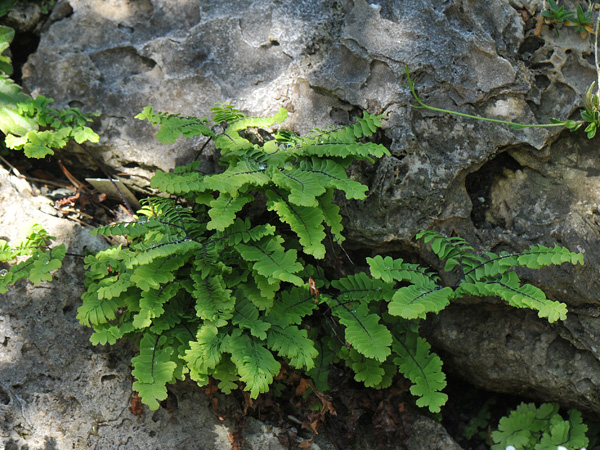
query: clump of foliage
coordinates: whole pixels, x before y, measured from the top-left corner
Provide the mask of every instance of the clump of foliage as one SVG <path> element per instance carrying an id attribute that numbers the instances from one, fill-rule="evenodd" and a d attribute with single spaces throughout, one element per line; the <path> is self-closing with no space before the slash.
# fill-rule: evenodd
<path id="1" fill-rule="evenodd" d="M 23 93 L 18 85 L 10 77 L 13 71 L 11 58 L 1 53 L 7 50 L 14 37 L 15 32 L 11 27 L 0 26 L 0 131 L 5 134 L 7 147 L 14 149 L 23 149 L 26 156 L 40 158 L 53 153 L 53 149 L 64 147 L 71 138 L 80 143 L 85 141 L 98 142 L 98 135 L 84 124 L 92 120 L 93 115 L 85 115 L 77 107 L 59 111 L 48 107 L 52 100 L 40 96 L 34 99 Z M 8 286 L 23 278 L 27 278 L 35 284 L 52 279 L 50 272 L 59 268 L 66 253 L 64 244 L 50 248 L 53 238 L 41 226 L 35 225 L 26 240 L 12 248 L 5 240 L 0 240 L 0 262 L 7 263 L 19 261 L 8 269 L 3 269 L 0 273 L 0 293 L 6 292 Z M 15 2 L 10 2 L 0 6 L 12 7 Z"/>
<path id="2" fill-rule="evenodd" d="M 9 245 L 7 241 L 0 239 L 0 263 L 13 263 L 16 259 L 18 263 L 10 265 L 9 269 L 0 269 L 0 294 L 7 292 L 8 286 L 13 284 L 20 279 L 26 278 L 34 284 L 38 284 L 42 281 L 51 281 L 52 277 L 49 273 L 61 267 L 63 259 L 66 253 L 66 249 L 63 243 L 51 248 L 52 241 L 56 238 L 50 236 L 40 225 L 34 225 L 25 240 L 13 247 Z"/>
<path id="3" fill-rule="evenodd" d="M 5 141 L 7 147 L 14 150 L 23 150 L 26 156 L 30 158 L 42 158 L 54 154 L 54 150 L 65 147 L 69 141 L 73 140 L 79 144 L 88 141 L 94 143 L 99 142 L 99 136 L 86 124 L 93 121 L 93 118 L 99 115 L 98 113 L 83 113 L 77 107 L 59 110 L 47 106 L 54 100 L 40 95 L 34 99 L 28 98 L 16 104 L 16 112 L 19 117 L 29 120 L 35 124 L 34 128 L 18 133 L 13 128 L 8 132 Z"/>
<path id="4" fill-rule="evenodd" d="M 580 35 L 582 39 L 585 39 L 589 33 L 594 34 L 593 26 L 592 11 L 590 6 L 585 12 L 579 3 L 575 11 L 566 10 L 564 6 L 559 6 L 555 0 L 548 0 L 548 9 L 542 11 L 541 16 L 538 20 L 538 26 L 535 32 L 536 36 L 540 34 L 542 25 L 545 24 L 552 26 L 558 37 L 559 33 L 558 28 L 563 25 L 575 27 L 575 29 Z"/>
<path id="5" fill-rule="evenodd" d="M 13 71 L 11 58 L 1 54 L 8 49 L 14 37 L 15 32 L 12 28 L 0 25 L 0 131 L 6 135 L 5 143 L 6 147 L 15 150 L 23 150 L 26 156 L 32 158 L 42 158 L 54 154 L 54 150 L 62 148 L 72 139 L 80 144 L 87 141 L 95 143 L 99 142 L 99 137 L 87 124 L 100 114 L 94 113 L 83 114 L 79 108 L 55 109 L 48 107 L 54 100 L 40 95 L 34 99 L 22 92 L 21 88 L 10 77 Z"/>
<path id="6" fill-rule="evenodd" d="M 566 318 L 566 305 L 547 299 L 542 291 L 520 281 L 514 267 L 538 268 L 551 264 L 583 262 L 581 256 L 560 247 L 535 246 L 520 254 L 476 254 L 468 242 L 427 231 L 418 234 L 445 263 L 444 271 L 459 270 L 458 283 L 443 287 L 439 277 L 424 268 L 399 259 L 377 256 L 365 260 L 370 270 L 330 281 L 315 263 L 326 255 L 326 236 L 339 245 L 344 241 L 340 209 L 332 202 L 337 189 L 349 199 L 365 199 L 367 187 L 347 176 L 346 169 L 352 162 L 389 154 L 383 146 L 361 140 L 374 135 L 384 117 L 365 114 L 350 126 L 315 131 L 303 137 L 282 129 L 266 140 L 252 138 L 252 130 L 283 122 L 287 114 L 283 108 L 271 118 L 249 118 L 228 104 L 213 108 L 212 120 L 155 112 L 149 107 L 136 117 L 161 127 L 155 137 L 168 144 L 180 137 L 206 136 L 216 142 L 224 172 L 202 175 L 197 162 L 175 169 L 172 173 L 158 172 L 150 183 L 170 198 L 147 198 L 135 221 L 97 228 L 96 234 L 128 236 L 129 242 L 86 257 L 88 271 L 82 305 L 78 310 L 78 319 L 95 330 L 90 340 L 95 344 L 112 344 L 122 337 L 136 338 L 140 353 L 133 358 L 134 389 L 152 410 L 167 396 L 166 384 L 189 377 L 204 386 L 213 378 L 224 393 L 242 387 L 254 398 L 268 389 L 284 363 L 307 372 L 319 390 L 327 390 L 330 366 L 343 361 L 367 387 L 387 388 L 398 371 L 411 381 L 416 404 L 437 413 L 448 398 L 442 391 L 446 384 L 441 360 L 419 334 L 419 320 L 446 307 L 452 298 L 475 295 L 496 296 L 519 308 L 531 308 L 550 321 Z"/>
<path id="7" fill-rule="evenodd" d="M 498 426 L 498 430 L 492 432 L 493 444 L 491 450 L 503 450 L 510 448 L 517 450 L 554 450 L 558 449 L 571 450 L 577 450 L 585 448 L 590 443 L 586 435 L 588 428 L 583 422 L 581 413 L 576 410 L 569 410 L 567 419 L 563 418 L 559 412 L 559 405 L 555 403 L 544 403 L 538 408 L 532 403 L 522 403 L 507 416 L 501 419 Z"/>

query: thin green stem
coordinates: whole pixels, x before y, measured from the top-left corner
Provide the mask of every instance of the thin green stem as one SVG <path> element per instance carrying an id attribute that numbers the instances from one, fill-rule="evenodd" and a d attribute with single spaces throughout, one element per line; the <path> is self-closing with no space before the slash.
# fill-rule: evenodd
<path id="1" fill-rule="evenodd" d="M 539 127 L 565 127 L 566 121 L 547 124 L 526 124 L 497 119 L 495 119 L 463 113 L 456 111 L 430 106 L 422 102 L 415 90 L 414 83 L 411 78 L 408 67 L 405 67 L 405 70 L 411 92 L 415 100 L 418 102 L 419 106 L 411 105 L 417 109 L 425 109 L 469 118 L 473 119 L 503 124 L 508 125 L 516 129 Z"/>

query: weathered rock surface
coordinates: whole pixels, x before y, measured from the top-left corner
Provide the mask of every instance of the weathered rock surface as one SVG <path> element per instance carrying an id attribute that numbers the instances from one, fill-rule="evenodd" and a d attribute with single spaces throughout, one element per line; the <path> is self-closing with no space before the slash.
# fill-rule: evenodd
<path id="1" fill-rule="evenodd" d="M 67 256 L 61 269 L 54 274 L 54 280 L 35 286 L 20 282 L 0 298 L 0 447 L 7 449 L 35 448 L 62 449 L 73 448 L 134 449 L 164 448 L 164 442 L 171 442 L 174 448 L 203 449 L 230 449 L 227 423 L 220 422 L 207 406 L 209 401 L 200 390 L 186 390 L 184 385 L 175 388 L 179 408 L 173 421 L 165 410 L 144 413 L 138 422 L 128 409 L 131 393 L 130 362 L 126 356 L 132 349 L 127 347 L 113 350 L 92 346 L 89 342 L 90 330 L 79 325 L 75 317 L 83 287 L 83 266 L 80 258 Z M 27 190 L 27 183 L 3 172 L 0 177 L 0 228 L 3 238 L 14 242 L 23 239 L 27 224 L 40 223 L 51 234 L 67 244 L 70 253 L 83 254 L 85 249 L 95 251 L 107 247 L 104 241 L 91 235 L 88 230 L 73 222 L 48 215 L 39 211 Z"/>
<path id="2" fill-rule="evenodd" d="M 468 308 L 462 303 L 431 321 L 429 336 L 444 352 L 447 367 L 485 388 L 528 395 L 600 413 L 597 330 L 598 326 L 598 253 L 600 162 L 594 143 L 580 134 L 570 135 L 542 129 L 511 130 L 503 126 L 411 108 L 403 67 L 408 64 L 422 98 L 432 105 L 504 119 L 533 123 L 571 116 L 582 103 L 584 91 L 595 78 L 592 44 L 567 28 L 557 35 L 546 27 L 540 36 L 534 36 L 535 19 L 523 20 L 540 8 L 539 1 L 417 0 L 389 0 L 371 4 L 363 0 L 331 2 L 294 1 L 212 2 L 153 0 L 134 2 L 72 0 L 59 2 L 42 35 L 39 48 L 24 68 L 24 84 L 30 91 L 55 98 L 60 103 L 103 113 L 97 127 L 102 142 L 92 150 L 117 172 L 129 174 L 129 183 L 143 189 L 155 168 L 166 170 L 194 159 L 203 141 L 189 141 L 165 146 L 153 140 L 151 127 L 132 118 L 147 104 L 161 110 L 203 116 L 214 102 L 228 100 L 252 114 L 266 114 L 283 105 L 291 111 L 289 126 L 300 132 L 346 121 L 362 109 L 388 115 L 384 138 L 393 154 L 374 165 L 363 164 L 352 167 L 355 175 L 371 185 L 369 200 L 345 205 L 348 248 L 411 255 L 435 267 L 431 254 L 410 241 L 416 230 L 431 227 L 463 236 L 483 250 L 520 250 L 533 243 L 560 244 L 586 252 L 585 268 L 561 267 L 523 274 L 525 278 L 570 305 L 570 316 L 566 322 L 548 325 L 525 311 L 508 311 L 494 303 Z M 209 151 L 202 157 L 208 172 L 215 167 Z"/>

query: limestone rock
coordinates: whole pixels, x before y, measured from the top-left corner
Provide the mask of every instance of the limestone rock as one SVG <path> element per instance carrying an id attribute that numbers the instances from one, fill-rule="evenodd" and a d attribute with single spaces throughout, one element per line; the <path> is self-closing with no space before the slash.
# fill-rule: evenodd
<path id="1" fill-rule="evenodd" d="M 444 428 L 440 424 L 429 418 L 424 416 L 420 416 L 415 419 L 413 423 L 413 434 L 410 445 L 410 450 L 461 450 L 461 447 L 449 436 Z"/>
<path id="2" fill-rule="evenodd" d="M 446 367 L 486 388 L 528 394 L 544 400 L 555 399 L 598 412 L 598 302 L 598 176 L 600 164 L 594 144 L 579 135 L 561 135 L 557 129 L 512 130 L 504 126 L 412 108 L 403 68 L 408 65 L 422 99 L 434 106 L 528 123 L 547 123 L 550 117 L 565 119 L 576 113 L 588 85 L 596 79 L 591 42 L 564 28 L 558 36 L 546 26 L 538 37 L 534 30 L 541 3 L 537 0 L 444 0 L 388 0 L 375 3 L 359 0 L 321 2 L 284 0 L 233 1 L 151 0 L 124 3 L 111 0 L 62 0 L 44 30 L 39 47 L 24 68 L 24 85 L 33 93 L 54 97 L 57 103 L 103 113 L 96 127 L 102 141 L 91 149 L 133 186 L 143 190 L 155 169 L 167 170 L 195 159 L 203 140 L 182 141 L 167 147 L 153 140 L 151 126 L 132 119 L 144 106 L 187 115 L 205 116 L 214 102 L 229 100 L 251 114 L 267 114 L 284 105 L 291 113 L 288 126 L 299 132 L 348 121 L 361 110 L 389 115 L 381 139 L 387 142 L 392 154 L 373 165 L 364 163 L 352 166 L 353 176 L 370 184 L 370 198 L 364 202 L 344 202 L 349 249 L 411 255 L 435 268 L 431 253 L 411 240 L 417 230 L 431 227 L 466 237 L 480 250 L 521 250 L 534 243 L 561 244 L 585 252 L 585 268 L 562 267 L 524 273 L 524 278 L 544 289 L 550 296 L 567 302 L 571 309 L 568 321 L 550 326 L 522 311 L 510 311 L 495 306 L 475 307 L 456 324 L 457 307 L 436 318 L 429 337 L 447 353 Z M 74 147 L 60 156 L 91 165 Z M 205 171 L 215 170 L 210 150 L 200 157 Z"/>

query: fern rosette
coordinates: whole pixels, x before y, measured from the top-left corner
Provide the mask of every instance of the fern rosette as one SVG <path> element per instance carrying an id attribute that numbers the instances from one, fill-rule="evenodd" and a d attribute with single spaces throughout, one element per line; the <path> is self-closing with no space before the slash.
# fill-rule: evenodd
<path id="1" fill-rule="evenodd" d="M 551 264 L 582 263 L 581 256 L 559 247 L 536 246 L 520 254 L 476 254 L 468 242 L 429 231 L 418 234 L 445 263 L 445 271 L 459 270 L 461 280 L 454 286 L 443 286 L 438 276 L 420 266 L 386 256 L 367 258 L 370 273 L 359 273 L 329 282 L 322 268 L 309 263 L 325 258 L 327 234 L 334 245 L 344 241 L 340 208 L 333 203 L 335 191 L 343 192 L 347 199 L 364 200 L 368 188 L 346 175 L 350 162 L 390 154 L 383 146 L 358 140 L 374 135 L 383 117 L 366 113 L 351 126 L 315 131 L 303 138 L 283 129 L 275 132 L 265 129 L 285 120 L 287 112 L 283 109 L 269 119 L 248 117 L 229 105 L 217 105 L 210 120 L 155 112 L 148 106 L 138 117 L 161 127 L 155 137 L 168 144 L 180 137 L 204 136 L 213 141 L 221 154 L 222 173 L 201 174 L 197 161 L 168 173 L 158 171 L 150 185 L 169 197 L 144 199 L 136 221 L 109 225 L 96 230 L 96 234 L 128 236 L 129 246 L 115 246 L 86 259 L 88 272 L 82 306 L 78 310 L 79 321 L 94 328 L 93 344 L 112 344 L 122 337 L 136 337 L 140 353 L 133 358 L 134 388 L 145 403 L 155 410 L 167 396 L 166 385 L 188 377 L 204 386 L 212 377 L 225 394 L 240 387 L 250 392 L 251 399 L 269 390 L 284 364 L 309 374 L 317 390 L 328 390 L 331 364 L 342 362 L 353 370 L 356 380 L 373 389 L 389 387 L 398 372 L 410 380 L 417 405 L 438 413 L 447 400 L 442 362 L 419 333 L 419 320 L 445 309 L 453 298 L 470 295 L 497 296 L 516 307 L 535 309 L 551 322 L 566 317 L 565 304 L 548 300 L 540 289 L 522 283 L 513 268 L 521 266 L 536 269 Z"/>
<path id="2" fill-rule="evenodd" d="M 168 144 L 180 137 L 205 136 L 215 141 L 225 168 L 221 173 L 200 174 L 197 163 L 175 169 L 172 173 L 157 172 L 150 185 L 171 197 L 146 199 L 135 222 L 114 224 L 95 230 L 97 234 L 128 236 L 130 245 L 113 247 L 85 260 L 89 270 L 82 305 L 77 312 L 80 321 L 96 330 L 91 339 L 95 344 L 113 343 L 121 337 L 137 337 L 140 354 L 133 359 L 135 388 L 144 402 L 155 410 L 166 396 L 166 385 L 188 376 L 203 386 L 212 376 L 225 393 L 241 385 L 254 397 L 268 390 L 283 362 L 297 369 L 314 372 L 320 351 L 305 322 L 323 302 L 340 303 L 335 297 L 324 295 L 319 301 L 306 283 L 314 275 L 320 288 L 327 283 L 321 271 L 303 262 L 302 254 L 319 259 L 324 258 L 326 232 L 338 243 L 343 242 L 341 216 L 333 200 L 335 190 L 344 192 L 348 199 L 365 199 L 367 187 L 347 177 L 346 169 L 351 161 L 390 154 L 383 146 L 357 140 L 374 135 L 383 117 L 366 113 L 353 126 L 316 131 L 304 138 L 284 130 L 272 134 L 273 139 L 253 144 L 251 133 L 256 128 L 263 129 L 284 121 L 288 113 L 283 108 L 271 118 L 249 118 L 227 104 L 213 108 L 213 121 L 156 112 L 149 106 L 138 117 L 160 126 L 156 138 Z M 365 362 L 358 363 L 358 378 L 364 375 L 371 359 L 379 365 L 391 356 L 392 334 L 365 305 L 358 306 L 358 313 L 334 303 L 332 313 Z M 267 209 L 256 225 L 244 216 L 245 206 L 262 201 Z M 273 226 L 268 210 L 280 220 Z M 354 281 L 339 281 L 342 290 Z"/>

